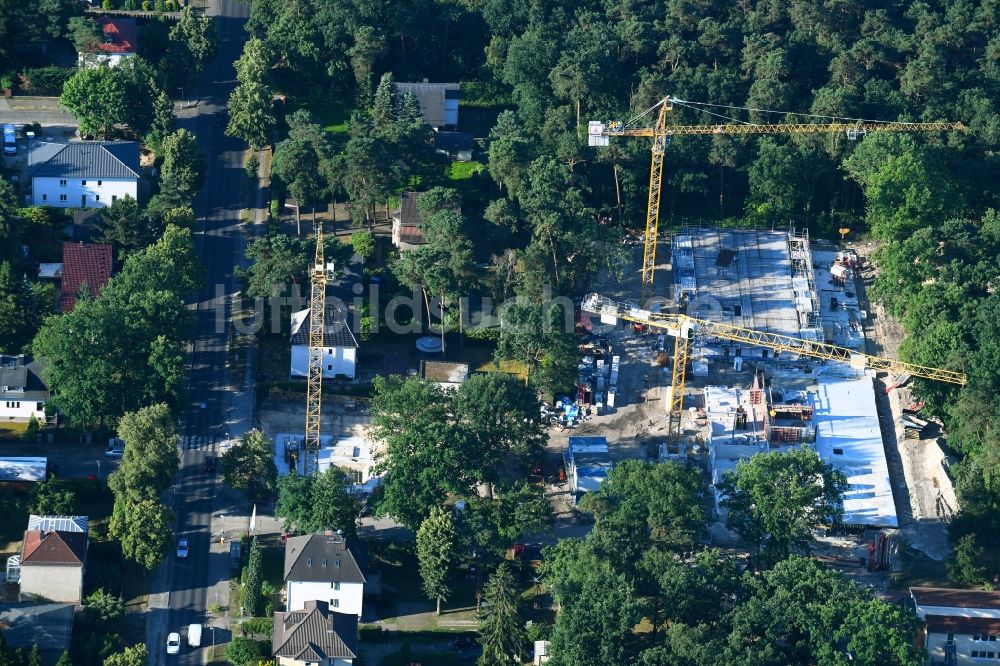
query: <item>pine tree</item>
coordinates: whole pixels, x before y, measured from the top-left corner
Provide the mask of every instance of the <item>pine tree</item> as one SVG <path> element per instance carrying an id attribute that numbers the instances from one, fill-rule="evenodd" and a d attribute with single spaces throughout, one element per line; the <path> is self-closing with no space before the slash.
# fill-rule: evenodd
<path id="1" fill-rule="evenodd" d="M 392 74 L 387 72 L 382 77 L 375 92 L 372 110 L 372 117 L 376 131 L 383 132 L 395 122 L 397 102 L 395 85 Z"/>
<path id="2" fill-rule="evenodd" d="M 527 640 L 525 625 L 518 608 L 518 597 L 514 578 L 507 564 L 503 563 L 491 577 L 485 590 L 486 604 L 480 614 L 480 641 L 483 647 L 483 653 L 478 662 L 479 666 L 505 666 L 511 664 L 520 664 L 523 647 Z"/>
<path id="3" fill-rule="evenodd" d="M 72 666 L 72 661 L 68 651 L 64 651 L 57 662 L 56 661 L 56 666 Z"/>
<path id="4" fill-rule="evenodd" d="M 30 652 L 28 659 L 28 666 L 42 666 L 42 660 L 38 643 L 36 642 L 33 646 Z"/>
<path id="5" fill-rule="evenodd" d="M 262 553 L 257 538 L 253 537 L 246 571 L 243 578 L 243 608 L 249 615 L 256 616 L 262 605 Z"/>
<path id="6" fill-rule="evenodd" d="M 425 592 L 429 598 L 436 599 L 437 604 L 436 613 L 440 615 L 441 603 L 449 598 L 451 591 L 450 581 L 453 564 L 456 533 L 452 515 L 439 507 L 435 507 L 429 516 L 421 524 L 416 535 L 416 546 L 420 575 L 423 580 Z"/>

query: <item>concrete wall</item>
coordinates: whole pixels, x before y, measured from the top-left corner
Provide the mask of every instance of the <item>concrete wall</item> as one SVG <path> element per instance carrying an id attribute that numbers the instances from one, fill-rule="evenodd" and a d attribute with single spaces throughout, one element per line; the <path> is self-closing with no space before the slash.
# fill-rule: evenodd
<path id="1" fill-rule="evenodd" d="M 290 582 L 286 583 L 287 607 L 289 611 L 299 610 L 305 607 L 305 602 L 311 600 L 324 601 L 330 603 L 330 609 L 337 612 L 361 616 L 363 603 L 363 584 L 357 583 L 342 583 L 339 590 L 335 590 L 332 583 L 324 582 Z M 331 600 L 339 600 L 339 606 L 335 607 Z"/>
<path id="2" fill-rule="evenodd" d="M 341 374 L 354 380 L 356 373 L 356 359 L 357 349 L 353 347 L 330 347 L 324 348 L 323 359 L 323 379 L 332 379 Z M 293 345 L 291 351 L 290 376 L 295 377 L 308 377 L 308 347 L 304 345 Z"/>
<path id="3" fill-rule="evenodd" d="M 0 419 L 28 420 L 33 414 L 39 421 L 44 421 L 45 417 L 44 406 L 44 401 L 3 398 L 0 401 Z"/>
<path id="4" fill-rule="evenodd" d="M 82 599 L 83 566 L 21 566 L 20 590 L 22 597 L 27 598 L 36 595 L 51 601 L 80 604 Z"/>
<path id="5" fill-rule="evenodd" d="M 33 205 L 46 205 L 55 207 L 98 208 L 110 206 L 116 198 L 121 198 L 127 195 L 137 199 L 137 179 L 131 179 L 63 179 L 66 185 L 60 185 L 61 179 L 36 176 L 33 180 Z M 60 199 L 65 195 L 65 200 Z"/>

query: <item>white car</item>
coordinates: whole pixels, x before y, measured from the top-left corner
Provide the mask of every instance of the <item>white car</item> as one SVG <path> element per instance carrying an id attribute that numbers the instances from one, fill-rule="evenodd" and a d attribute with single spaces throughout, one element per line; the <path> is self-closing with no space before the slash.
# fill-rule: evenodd
<path id="1" fill-rule="evenodd" d="M 166 649 L 167 654 L 178 654 L 180 650 L 180 646 L 181 642 L 179 633 L 173 632 L 168 635 Z"/>
<path id="2" fill-rule="evenodd" d="M 176 554 L 178 558 L 187 558 L 189 551 L 189 542 L 187 538 L 178 539 Z"/>

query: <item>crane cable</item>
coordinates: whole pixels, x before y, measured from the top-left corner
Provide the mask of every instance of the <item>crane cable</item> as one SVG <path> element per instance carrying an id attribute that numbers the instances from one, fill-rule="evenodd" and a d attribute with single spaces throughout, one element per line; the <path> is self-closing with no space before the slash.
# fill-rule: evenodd
<path id="1" fill-rule="evenodd" d="M 847 121 L 861 123 L 886 124 L 918 124 L 911 121 L 901 121 L 875 120 L 842 116 L 837 116 L 763 109 L 758 108 L 690 101 L 671 97 L 669 100 L 674 103 L 707 113 L 712 112 L 689 105 L 706 106 L 743 111 L 786 115 L 829 120 L 835 122 L 842 122 Z"/>

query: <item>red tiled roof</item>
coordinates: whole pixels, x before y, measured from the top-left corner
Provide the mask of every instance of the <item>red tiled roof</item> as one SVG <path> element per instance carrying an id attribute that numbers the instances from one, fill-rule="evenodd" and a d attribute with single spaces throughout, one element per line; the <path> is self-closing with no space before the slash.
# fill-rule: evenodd
<path id="1" fill-rule="evenodd" d="M 107 53 L 132 53 L 136 52 L 137 30 L 134 22 L 101 16 L 97 22 L 106 38 L 111 41 L 99 44 L 98 49 Z"/>
<path id="2" fill-rule="evenodd" d="M 1000 634 L 1000 618 L 927 615 L 925 619 L 928 633 L 948 633 L 969 635 L 984 634 Z"/>
<path id="3" fill-rule="evenodd" d="M 83 533 L 52 531 L 45 532 L 35 531 L 25 531 L 24 536 L 21 557 L 21 566 L 71 565 L 82 565 L 86 555 L 88 534 Z"/>
<path id="4" fill-rule="evenodd" d="M 69 312 L 75 305 L 76 297 L 82 284 L 86 282 L 92 294 L 95 298 L 110 278 L 112 263 L 112 245 L 106 244 L 63 243 L 63 273 L 60 304 L 62 312 Z"/>
<path id="5" fill-rule="evenodd" d="M 417 225 L 401 225 L 399 237 L 400 237 L 400 242 L 414 245 L 425 244 L 427 242 L 421 227 Z"/>
<path id="6" fill-rule="evenodd" d="M 915 603 L 920 606 L 949 607 L 986 609 L 1000 609 L 1000 591 L 967 590 L 944 588 L 914 587 L 910 591 Z"/>

